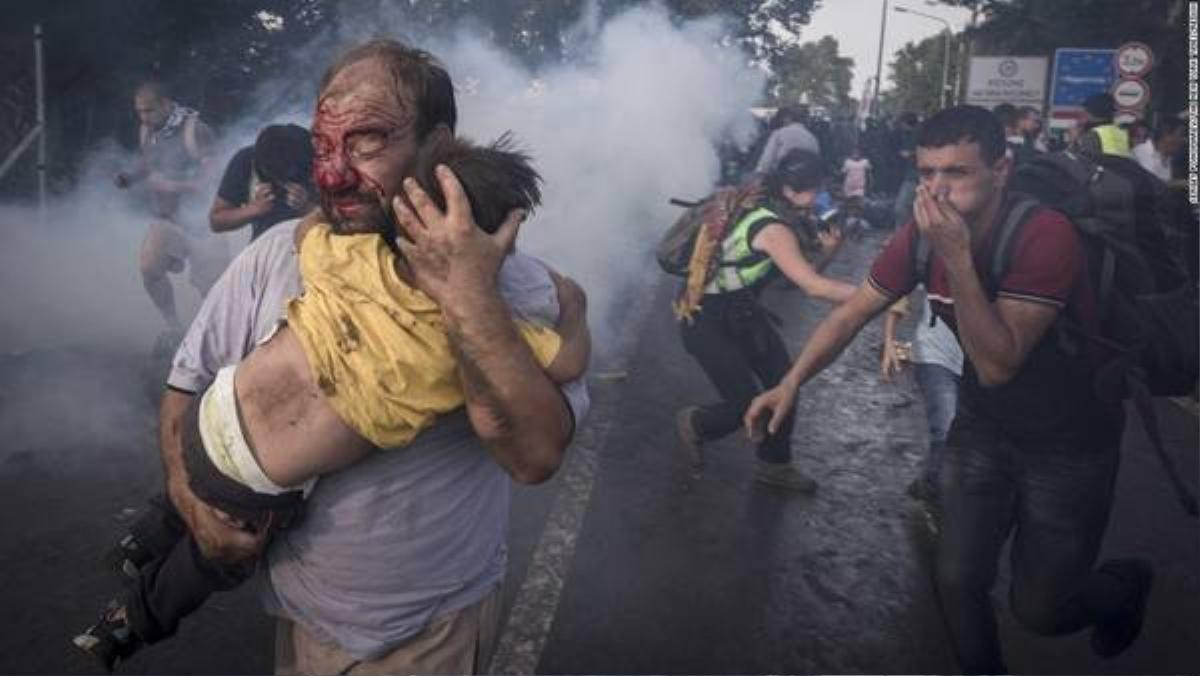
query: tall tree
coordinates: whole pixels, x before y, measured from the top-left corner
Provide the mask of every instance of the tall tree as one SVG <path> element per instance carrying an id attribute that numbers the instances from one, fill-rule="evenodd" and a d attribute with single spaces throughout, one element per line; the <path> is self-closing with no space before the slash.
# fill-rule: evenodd
<path id="1" fill-rule="evenodd" d="M 944 32 L 914 43 L 910 42 L 897 52 L 890 66 L 895 87 L 883 93 L 881 100 L 882 107 L 886 112 L 894 114 L 909 112 L 927 115 L 940 109 L 943 75 L 943 66 L 946 62 L 946 36 Z M 959 37 L 951 35 L 950 58 L 946 79 L 948 87 L 953 87 L 959 68 Z"/>
<path id="2" fill-rule="evenodd" d="M 840 55 L 838 41 L 830 35 L 819 40 L 785 48 L 771 61 L 773 74 L 767 86 L 772 103 L 783 104 L 806 100 L 812 105 L 822 106 L 832 111 L 844 111 L 851 106 L 850 91 L 854 60 Z"/>
<path id="3" fill-rule="evenodd" d="M 269 95 L 284 101 L 311 95 L 309 85 L 316 77 L 307 46 L 333 49 L 344 39 L 343 24 L 352 16 L 403 16 L 410 38 L 470 25 L 481 28 L 498 45 L 530 64 L 558 61 L 570 52 L 570 28 L 591 9 L 602 19 L 647 0 L 254 0 L 206 0 L 202 2 L 165 2 L 161 0 L 106 0 L 100 3 L 71 0 L 22 0 L 7 6 L 0 36 L 0 157 L 6 154 L 31 127 L 33 100 L 32 25 L 42 23 L 46 36 L 48 111 L 52 128 L 52 171 L 68 176 L 96 141 L 115 136 L 131 147 L 136 133 L 128 95 L 136 81 L 146 76 L 161 79 L 186 103 L 200 108 L 208 120 L 218 125 L 244 116 L 252 93 L 261 93 L 264 83 L 288 80 L 289 84 Z M 797 42 L 798 30 L 821 0 L 663 0 L 666 7 L 680 21 L 719 13 L 733 18 L 728 39 L 744 45 L 750 56 L 767 63 Z M 10 176 L 0 183 L 0 192 L 24 192 L 29 186 Z"/>
<path id="4" fill-rule="evenodd" d="M 404 3 L 395 3 L 384 0 L 346 0 L 336 5 L 341 16 L 359 16 L 369 9 L 402 13 L 408 24 L 426 31 L 439 31 L 469 21 L 486 31 L 494 42 L 507 48 L 520 58 L 533 63 L 560 58 L 566 52 L 564 41 L 571 27 L 593 6 L 603 18 L 635 6 L 645 4 L 647 0 L 408 0 Z M 766 60 L 797 41 L 800 26 L 806 23 L 821 0 L 665 0 L 664 4 L 671 14 L 681 20 L 720 15 L 734 18 L 733 33 L 730 37 L 743 43 L 755 58 Z"/>

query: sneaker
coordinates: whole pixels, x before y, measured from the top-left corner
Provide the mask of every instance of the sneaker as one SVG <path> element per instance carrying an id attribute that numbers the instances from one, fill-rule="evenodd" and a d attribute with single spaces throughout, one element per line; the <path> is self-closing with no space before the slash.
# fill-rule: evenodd
<path id="1" fill-rule="evenodd" d="M 806 494 L 813 494 L 817 489 L 818 483 L 793 465 L 789 463 L 769 463 L 759 460 L 754 475 L 754 479 L 761 483 L 784 488 Z"/>
<path id="2" fill-rule="evenodd" d="M 1099 567 L 1098 572 L 1112 575 L 1126 582 L 1130 587 L 1130 596 L 1121 614 L 1115 618 L 1096 624 L 1091 637 L 1092 651 L 1099 656 L 1107 658 L 1115 657 L 1125 651 L 1137 639 L 1142 627 L 1147 603 L 1154 577 L 1153 569 L 1147 561 L 1140 559 L 1109 560 Z"/>
<path id="3" fill-rule="evenodd" d="M 703 467 L 704 463 L 703 446 L 703 441 L 696 429 L 694 421 L 696 414 L 700 411 L 698 406 L 690 406 L 678 410 L 676 417 L 676 428 L 677 434 L 685 449 L 689 461 L 694 471 Z"/>
<path id="4" fill-rule="evenodd" d="M 137 579 L 143 566 L 152 559 L 153 555 L 140 545 L 134 535 L 130 533 L 125 535 L 116 546 L 105 555 L 104 560 L 107 567 L 115 571 L 121 578 L 133 580 Z"/>
<path id="5" fill-rule="evenodd" d="M 126 607 L 114 600 L 109 602 L 108 606 L 97 623 L 73 638 L 74 645 L 95 658 L 107 672 L 111 673 L 115 665 L 133 655 L 141 646 L 141 642 L 129 626 Z"/>

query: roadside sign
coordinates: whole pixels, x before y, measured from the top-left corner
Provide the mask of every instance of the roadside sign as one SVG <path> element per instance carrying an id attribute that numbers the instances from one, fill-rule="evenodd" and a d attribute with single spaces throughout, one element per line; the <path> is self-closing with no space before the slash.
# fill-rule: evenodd
<path id="1" fill-rule="evenodd" d="M 1004 57 L 971 57 L 966 102 L 970 104 L 991 108 L 1000 103 L 1008 103 L 1018 106 L 1031 106 L 1041 110 L 1045 103 L 1045 85 L 1048 61 L 1046 57 L 1029 57 L 1008 56 Z"/>
<path id="2" fill-rule="evenodd" d="M 1152 49 L 1144 43 L 1136 42 L 1131 42 L 1121 45 L 1116 51 L 1116 65 L 1120 76 L 1143 77 L 1154 67 L 1154 57 Z"/>
<path id="3" fill-rule="evenodd" d="M 1115 49 L 1084 49 L 1062 48 L 1056 49 L 1051 88 L 1051 107 L 1056 108 L 1081 108 L 1083 103 L 1089 96 L 1110 91 L 1116 78 L 1114 59 Z"/>
<path id="4" fill-rule="evenodd" d="M 1144 108 L 1150 97 L 1150 88 L 1144 81 L 1138 78 L 1121 78 L 1114 86 L 1111 92 L 1117 106 L 1120 110 L 1132 110 Z"/>

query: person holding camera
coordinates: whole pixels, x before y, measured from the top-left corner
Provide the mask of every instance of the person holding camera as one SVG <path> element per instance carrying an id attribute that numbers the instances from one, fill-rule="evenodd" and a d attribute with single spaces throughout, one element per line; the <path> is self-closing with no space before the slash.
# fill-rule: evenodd
<path id="1" fill-rule="evenodd" d="M 277 223 L 302 216 L 317 205 L 311 177 L 313 152 L 309 130 L 294 124 L 268 126 L 261 131 L 254 145 L 241 148 L 228 163 L 209 214 L 212 232 L 230 232 L 251 225 L 251 241 Z"/>
<path id="2" fill-rule="evenodd" d="M 680 325 L 684 347 L 700 365 L 719 394 L 718 402 L 682 408 L 677 414 L 676 429 L 696 473 L 703 464 L 702 444 L 719 440 L 740 429 L 740 420 L 754 396 L 786 373 L 790 359 L 785 345 L 757 296 L 775 269 L 811 296 L 839 304 L 854 292 L 854 285 L 821 275 L 821 270 L 841 244 L 841 233 L 826 220 L 833 204 L 824 191 L 824 164 L 818 154 L 804 150 L 791 150 L 762 180 L 761 200 L 732 217 L 711 254 L 718 260 L 705 262 L 709 273 Z M 818 483 L 792 464 L 790 424 L 758 444 L 755 481 L 803 493 L 813 493 Z"/>

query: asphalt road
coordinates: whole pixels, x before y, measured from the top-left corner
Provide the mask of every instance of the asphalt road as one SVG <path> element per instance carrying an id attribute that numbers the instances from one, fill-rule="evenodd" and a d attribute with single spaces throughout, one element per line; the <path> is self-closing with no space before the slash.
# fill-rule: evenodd
<path id="1" fill-rule="evenodd" d="M 674 410 L 712 397 L 712 389 L 682 348 L 668 308 L 673 288 L 668 281 L 628 303 L 621 346 L 593 372 L 594 406 L 562 471 L 547 485 L 516 490 L 510 544 L 510 574 L 505 590 L 506 642 L 496 669 L 564 673 L 945 673 L 954 671 L 928 577 L 929 532 L 925 515 L 903 491 L 917 471 L 925 443 L 922 409 L 910 376 L 882 386 L 875 371 L 881 324 L 873 322 L 836 364 L 801 393 L 794 441 L 798 462 L 822 484 L 815 497 L 798 496 L 751 482 L 752 449 L 737 436 L 711 446 L 705 474 L 692 479 L 673 435 Z M 154 442 L 154 409 L 145 390 L 146 365 L 140 356 L 75 350 L 0 356 L 0 673 L 96 673 L 96 667 L 70 645 L 70 636 L 90 623 L 115 588 L 98 559 L 161 480 Z M 1007 609 L 1003 578 L 995 596 L 1011 668 L 1022 673 L 1200 673 L 1200 529 L 1178 507 L 1134 415 L 1130 418 L 1105 556 L 1137 554 L 1151 558 L 1158 573 L 1143 636 L 1126 654 L 1109 661 L 1091 656 L 1086 634 L 1058 639 L 1035 638 L 1014 624 Z M 271 669 L 272 627 L 249 588 L 221 595 L 185 623 L 178 637 L 139 653 L 120 673 L 263 673 Z M 1194 488 L 1200 475 L 1196 415 L 1164 400 L 1157 406 L 1172 454 Z M 783 287 L 772 287 L 765 301 L 782 316 L 789 346 L 795 351 L 827 308 Z M 880 239 L 849 244 L 828 271 L 844 278 L 860 278 Z"/>

